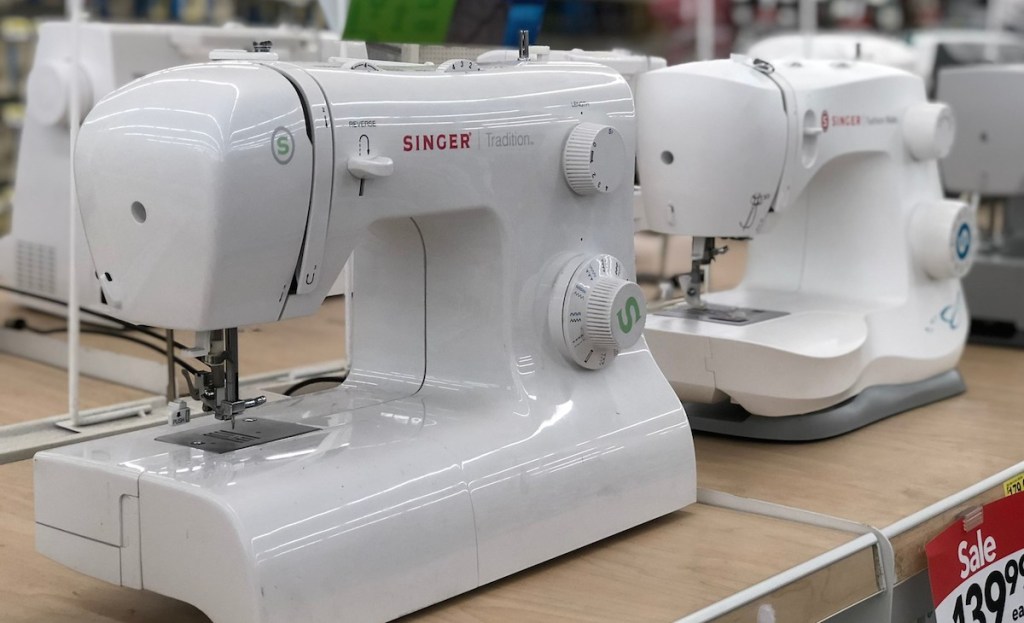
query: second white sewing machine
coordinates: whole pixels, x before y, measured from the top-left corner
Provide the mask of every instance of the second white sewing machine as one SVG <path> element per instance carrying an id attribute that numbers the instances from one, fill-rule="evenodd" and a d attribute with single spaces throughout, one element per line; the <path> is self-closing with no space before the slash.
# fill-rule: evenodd
<path id="1" fill-rule="evenodd" d="M 116 584 L 153 591 L 195 604 L 216 623 L 332 622 L 389 620 L 681 508 L 695 500 L 694 454 L 686 415 L 640 336 L 646 316 L 643 295 L 633 281 L 632 170 L 635 136 L 632 94 L 620 75 L 597 65 L 542 63 L 468 71 L 465 60 L 420 70 L 382 68 L 366 62 L 294 66 L 258 55 L 238 55 L 241 60 L 188 66 L 152 74 L 108 96 L 92 110 L 81 131 L 75 163 L 83 222 L 110 312 L 136 323 L 199 330 L 209 371 L 196 379 L 196 396 L 218 419 L 136 432 L 40 453 L 35 458 L 37 545 L 41 552 L 73 568 Z M 270 402 L 238 395 L 236 326 L 313 314 L 353 249 L 352 371 L 338 389 Z"/>
<path id="2" fill-rule="evenodd" d="M 688 64 L 641 75 L 638 102 L 638 160 L 649 227 L 659 232 L 693 235 L 693 268 L 682 284 L 687 299 L 651 314 L 645 331 L 653 353 L 685 405 L 694 429 L 770 439 L 812 439 L 836 435 L 895 413 L 959 393 L 965 389 L 956 368 L 968 331 L 968 317 L 959 281 L 974 259 L 974 212 L 966 203 L 944 200 L 936 161 L 950 150 L 955 127 L 947 106 L 926 102 L 923 80 L 906 72 L 867 63 L 796 60 L 774 64 L 737 55 L 734 59 Z M 741 286 L 701 296 L 704 268 L 721 252 L 715 238 L 750 238 L 748 264 Z"/>

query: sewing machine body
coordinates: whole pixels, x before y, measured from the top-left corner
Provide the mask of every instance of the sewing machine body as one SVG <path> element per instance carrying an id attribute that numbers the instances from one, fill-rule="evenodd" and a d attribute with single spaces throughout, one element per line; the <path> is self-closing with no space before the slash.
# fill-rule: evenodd
<path id="1" fill-rule="evenodd" d="M 438 70 L 366 71 L 365 65 L 302 65 L 238 61 L 177 68 L 153 75 L 104 99 L 82 127 L 77 166 L 83 220 L 111 309 L 131 321 L 199 330 L 314 313 L 352 249 L 356 295 L 352 298 L 352 369 L 347 381 L 334 390 L 273 401 L 204 436 L 207 421 L 134 433 L 41 453 L 36 458 L 36 514 L 39 551 L 87 574 L 189 601 L 218 623 L 389 619 L 452 596 L 683 507 L 695 500 L 693 447 L 685 414 L 644 343 L 573 362 L 571 298 L 589 287 L 576 276 L 598 270 L 626 277 L 633 273 L 631 182 L 627 177 L 635 140 L 633 100 L 620 75 L 599 66 L 550 63 L 464 72 Z M 623 162 L 621 179 L 603 178 L 604 192 L 581 195 L 570 189 L 566 145 L 595 127 L 594 145 L 616 135 L 622 139 L 591 162 Z M 158 441 L 157 436 L 196 429 L 198 439 L 243 440 L 267 422 L 312 426 L 305 434 L 223 453 Z"/>
<path id="2" fill-rule="evenodd" d="M 650 227 L 656 231 L 697 236 L 750 238 L 747 268 L 740 287 L 705 295 L 706 311 L 681 304 L 651 314 L 645 333 L 653 353 L 687 408 L 694 427 L 742 435 L 803 439 L 832 436 L 892 413 L 876 404 L 851 415 L 851 399 L 879 386 L 904 387 L 924 403 L 964 389 L 955 371 L 969 323 L 958 279 L 973 258 L 973 212 L 964 204 L 943 200 L 935 158 L 947 151 L 952 138 L 951 119 L 941 106 L 926 103 L 922 80 L 904 72 L 870 64 L 783 60 L 774 65 L 737 57 L 652 72 L 640 78 L 638 162 Z M 721 429 L 721 421 L 696 419 L 690 402 L 721 405 L 740 421 Z M 908 404 L 905 396 L 883 396 L 881 402 Z M 822 410 L 842 407 L 846 411 L 830 419 Z"/>
<path id="3" fill-rule="evenodd" d="M 0 239 L 0 283 L 46 297 L 65 300 L 69 289 L 68 223 L 70 155 L 68 122 L 71 80 L 75 72 L 71 63 L 73 38 L 69 22 L 49 22 L 39 25 L 39 39 L 29 80 L 25 123 L 20 142 L 14 200 L 13 229 L 9 235 Z M 210 51 L 217 48 L 249 48 L 254 41 L 273 40 L 275 53 L 284 61 L 322 61 L 332 56 L 365 57 L 365 44 L 343 43 L 324 33 L 277 28 L 213 27 L 137 24 L 81 23 L 78 62 L 79 107 L 82 120 L 97 101 L 115 89 L 154 71 L 182 64 L 207 60 Z M 100 309 L 100 290 L 84 234 L 78 236 L 76 265 L 79 303 L 89 309 Z M 19 297 L 19 303 L 64 315 L 63 307 L 30 297 Z"/>
<path id="4" fill-rule="evenodd" d="M 975 322 L 971 339 L 990 343 L 1024 345 L 1024 291 L 1019 287 L 1024 279 L 1024 125 L 1019 122 L 1020 102 L 1024 100 L 1024 65 L 979 65 L 944 69 L 939 76 L 937 96 L 954 110 L 960 128 L 959 137 L 950 154 L 941 164 L 943 181 L 948 192 L 977 194 L 983 200 L 986 216 L 975 266 L 964 280 L 964 289 Z"/>

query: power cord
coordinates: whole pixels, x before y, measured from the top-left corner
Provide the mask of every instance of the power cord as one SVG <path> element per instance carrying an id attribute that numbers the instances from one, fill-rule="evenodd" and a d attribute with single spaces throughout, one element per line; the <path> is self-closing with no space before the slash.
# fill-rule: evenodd
<path id="1" fill-rule="evenodd" d="M 136 331 L 162 341 L 165 341 L 165 336 L 149 327 L 134 324 L 106 314 L 83 307 L 79 307 L 80 312 L 120 325 L 123 330 Z M 0 284 L 0 290 L 7 291 L 19 295 L 37 299 L 64 307 L 68 306 L 66 301 L 13 287 Z M 175 341 L 174 346 L 180 349 L 186 349 L 190 347 L 179 342 Z"/>
<path id="2" fill-rule="evenodd" d="M 127 334 L 122 330 L 88 326 L 82 326 L 80 332 L 84 334 L 96 334 L 125 340 L 149 349 L 166 357 L 168 353 L 165 349 L 139 338 Z M 15 318 L 5 322 L 3 326 L 15 330 L 23 330 L 40 335 L 49 335 L 68 332 L 67 327 L 62 327 L 47 329 L 40 329 L 29 325 L 27 321 L 21 318 Z M 173 361 L 182 368 L 194 375 L 198 373 L 197 369 L 175 355 Z"/>

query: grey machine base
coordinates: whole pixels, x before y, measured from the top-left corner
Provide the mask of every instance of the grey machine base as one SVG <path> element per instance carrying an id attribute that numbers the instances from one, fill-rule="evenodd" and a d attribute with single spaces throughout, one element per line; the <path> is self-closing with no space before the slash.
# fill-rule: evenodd
<path id="1" fill-rule="evenodd" d="M 753 439 L 775 441 L 813 441 L 838 436 L 899 413 L 963 393 L 967 389 L 958 370 L 952 370 L 921 381 L 906 384 L 869 387 L 856 396 L 834 407 L 806 414 L 777 417 L 761 416 L 750 414 L 737 405 L 729 402 L 711 404 L 695 403 L 683 403 L 692 429 L 696 431 Z"/>

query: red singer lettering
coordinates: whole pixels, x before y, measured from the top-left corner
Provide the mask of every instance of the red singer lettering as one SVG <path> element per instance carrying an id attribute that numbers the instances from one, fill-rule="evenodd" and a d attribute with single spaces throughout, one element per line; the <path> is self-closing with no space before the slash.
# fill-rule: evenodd
<path id="1" fill-rule="evenodd" d="M 403 151 L 424 151 L 470 149 L 472 132 L 462 133 L 425 134 L 415 135 L 404 135 L 403 140 Z"/>
<path id="2" fill-rule="evenodd" d="M 831 125 L 834 127 L 840 127 L 844 126 L 849 127 L 861 125 L 861 115 L 832 115 L 831 120 Z"/>

